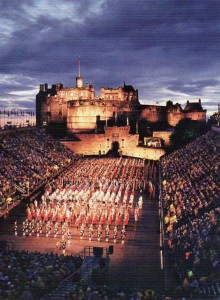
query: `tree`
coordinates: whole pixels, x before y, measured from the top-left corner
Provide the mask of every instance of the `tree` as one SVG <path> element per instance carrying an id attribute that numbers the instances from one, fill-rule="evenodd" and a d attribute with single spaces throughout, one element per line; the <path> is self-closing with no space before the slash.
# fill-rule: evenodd
<path id="1" fill-rule="evenodd" d="M 171 144 L 174 149 L 181 147 L 205 133 L 208 129 L 206 123 L 194 120 L 188 119 L 183 119 L 177 124 L 173 133 L 170 138 Z"/>
<path id="2" fill-rule="evenodd" d="M 220 123 L 220 110 L 217 112 L 213 113 L 213 114 L 208 121 L 208 122 L 210 125 L 214 124 L 215 125 Z"/>

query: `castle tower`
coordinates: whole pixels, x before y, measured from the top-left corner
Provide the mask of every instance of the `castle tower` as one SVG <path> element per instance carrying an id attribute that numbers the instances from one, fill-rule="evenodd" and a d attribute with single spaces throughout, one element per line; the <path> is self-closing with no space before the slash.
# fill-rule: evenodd
<path id="1" fill-rule="evenodd" d="M 76 87 L 78 88 L 82 88 L 83 86 L 83 77 L 80 76 L 80 56 L 78 59 L 79 72 L 77 77 L 76 78 Z"/>
<path id="2" fill-rule="evenodd" d="M 83 77 L 79 76 L 77 76 L 76 79 L 76 87 L 78 88 L 82 88 L 83 86 Z"/>

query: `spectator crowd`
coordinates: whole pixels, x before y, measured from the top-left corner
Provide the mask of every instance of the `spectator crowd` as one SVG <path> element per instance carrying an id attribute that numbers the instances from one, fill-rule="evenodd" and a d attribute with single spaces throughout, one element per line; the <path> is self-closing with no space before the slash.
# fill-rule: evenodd
<path id="1" fill-rule="evenodd" d="M 78 257 L 59 255 L 52 253 L 45 254 L 37 252 L 18 251 L 12 250 L 0 250 L 0 280 L 1 284 L 0 289 L 0 299 L 39 299 L 44 295 L 52 290 L 63 280 L 78 269 L 82 263 L 82 259 Z"/>
<path id="2" fill-rule="evenodd" d="M 173 269 L 179 279 L 179 289 L 189 293 L 201 286 L 220 276 L 220 172 L 220 136 L 212 132 L 209 132 L 193 142 L 165 157 L 161 161 L 162 183 L 162 194 L 165 214 L 164 217 L 165 227 L 168 240 L 168 248 Z"/>
<path id="3" fill-rule="evenodd" d="M 65 147 L 59 142 L 55 140 L 47 134 L 46 134 L 44 130 L 36 129 L 29 130 L 25 130 L 18 133 L 14 131 L 0 134 L 0 204 L 4 205 L 12 193 L 16 192 L 16 187 L 26 194 L 30 194 L 44 182 L 52 177 L 76 159 L 76 156 L 73 151 Z"/>

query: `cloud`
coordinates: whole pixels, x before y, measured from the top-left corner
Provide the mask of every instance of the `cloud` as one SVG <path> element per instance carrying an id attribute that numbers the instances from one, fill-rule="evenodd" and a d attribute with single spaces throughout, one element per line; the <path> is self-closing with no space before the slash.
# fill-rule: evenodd
<path id="1" fill-rule="evenodd" d="M 61 82 L 66 86 L 75 86 L 75 77 L 77 73 L 77 57 L 81 56 L 81 70 L 86 82 L 92 83 L 98 94 L 100 86 L 117 87 L 125 82 L 132 85 L 139 90 L 140 99 L 146 103 L 155 99 L 161 103 L 169 99 L 179 99 L 183 101 L 199 97 L 217 101 L 219 85 L 220 21 L 220 4 L 218 0 L 208 1 L 186 1 L 132 0 L 101 0 L 97 1 L 83 0 L 65 0 L 61 2 L 57 0 L 40 0 L 8 1 L 4 0 L 0 2 L 2 30 L 0 34 L 0 73 L 9 78 L 16 77 L 16 81 L 6 82 L 0 82 L 2 90 L 2 98 L 8 94 L 16 103 L 18 96 L 13 92 L 24 90 L 23 97 L 29 103 L 31 95 L 24 91 L 34 90 L 43 82 L 51 83 Z M 35 108 L 35 96 L 33 95 L 32 102 Z"/>
<path id="2" fill-rule="evenodd" d="M 198 95 L 203 93 L 203 90 L 207 88 L 220 87 L 220 81 L 216 79 L 206 79 L 202 80 L 193 80 L 177 81 L 177 80 L 170 83 L 172 84 L 168 85 L 167 89 L 175 92 L 179 92 L 184 93 L 188 95 Z"/>

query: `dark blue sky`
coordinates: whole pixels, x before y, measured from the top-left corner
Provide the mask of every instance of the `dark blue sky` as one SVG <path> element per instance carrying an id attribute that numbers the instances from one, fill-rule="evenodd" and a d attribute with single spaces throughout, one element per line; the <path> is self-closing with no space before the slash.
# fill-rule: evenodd
<path id="1" fill-rule="evenodd" d="M 203 107 L 207 109 L 209 115 L 216 111 L 219 100 L 220 80 L 220 0 L 215 0 L 171 0 L 94 0 L 21 0 L 1 0 L 0 5 L 0 22 L 1 26 L 0 35 L 0 109 L 35 109 L 35 98 L 40 83 L 46 83 L 50 84 L 61 82 L 66 87 L 75 87 L 75 78 L 78 72 L 77 57 L 81 58 L 81 74 L 84 78 L 84 83 L 88 82 L 94 85 L 97 96 L 101 86 L 114 88 L 123 85 L 124 81 L 138 89 L 141 103 L 146 104 L 154 104 L 158 102 L 162 105 L 169 100 L 180 103 L 184 107 L 187 100 L 196 101 L 201 98 Z"/>

